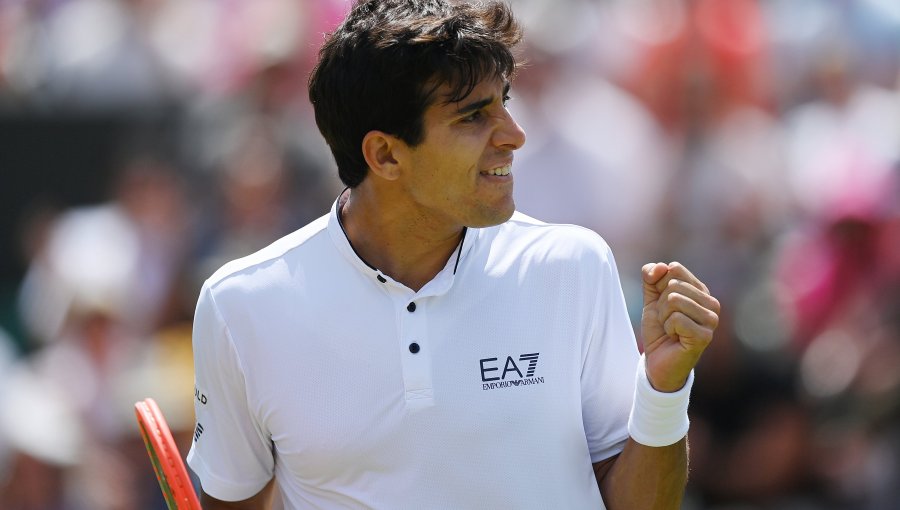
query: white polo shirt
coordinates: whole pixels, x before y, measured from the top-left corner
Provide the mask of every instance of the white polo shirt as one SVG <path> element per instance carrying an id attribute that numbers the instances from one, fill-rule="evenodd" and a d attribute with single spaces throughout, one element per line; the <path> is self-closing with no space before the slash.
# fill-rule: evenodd
<path id="1" fill-rule="evenodd" d="M 207 493 L 222 500 L 242 500 L 254 495 L 275 475 L 286 508 L 461 509 L 595 509 L 604 508 L 591 464 L 619 453 L 625 443 L 638 354 L 611 251 L 598 234 L 578 226 L 545 224 L 521 214 L 494 228 L 468 229 L 459 249 L 435 278 L 416 293 L 364 263 L 349 244 L 333 207 L 331 213 L 252 255 L 225 265 L 205 283 L 197 306 L 194 327 L 196 434 L 187 460 Z"/>

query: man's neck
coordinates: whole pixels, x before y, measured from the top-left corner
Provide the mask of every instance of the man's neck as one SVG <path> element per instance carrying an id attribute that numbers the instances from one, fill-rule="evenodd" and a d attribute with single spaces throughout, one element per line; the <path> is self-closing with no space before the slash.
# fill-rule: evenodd
<path id="1" fill-rule="evenodd" d="M 414 291 L 418 291 L 442 270 L 461 242 L 463 226 L 449 226 L 423 225 L 423 221 L 416 221 L 413 213 L 385 206 L 391 201 L 376 200 L 370 190 L 356 189 L 347 192 L 339 198 L 338 211 L 346 234 L 355 251 L 366 262 Z"/>

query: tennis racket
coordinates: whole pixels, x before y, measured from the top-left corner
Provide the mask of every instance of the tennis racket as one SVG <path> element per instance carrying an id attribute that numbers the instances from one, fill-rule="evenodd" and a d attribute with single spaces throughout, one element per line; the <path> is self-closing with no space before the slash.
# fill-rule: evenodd
<path id="1" fill-rule="evenodd" d="M 170 430 L 156 402 L 151 397 L 135 403 L 135 410 L 142 437 L 169 510 L 201 510 L 200 504 Z"/>

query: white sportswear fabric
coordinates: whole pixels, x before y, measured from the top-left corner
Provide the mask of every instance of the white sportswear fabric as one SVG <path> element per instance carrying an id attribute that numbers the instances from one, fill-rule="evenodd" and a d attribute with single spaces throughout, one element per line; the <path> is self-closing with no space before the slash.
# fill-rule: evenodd
<path id="1" fill-rule="evenodd" d="M 227 264 L 205 283 L 195 312 L 194 339 L 198 428 L 187 460 L 207 493 L 223 500 L 244 500 L 259 491 L 274 474 L 286 508 L 360 509 L 604 508 L 590 464 L 620 452 L 628 436 L 627 423 L 632 402 L 638 354 L 612 254 L 598 234 L 577 226 L 545 224 L 518 213 L 502 226 L 468 230 L 460 250 L 434 279 L 416 294 L 360 260 L 344 236 L 335 210 L 251 256 Z"/>

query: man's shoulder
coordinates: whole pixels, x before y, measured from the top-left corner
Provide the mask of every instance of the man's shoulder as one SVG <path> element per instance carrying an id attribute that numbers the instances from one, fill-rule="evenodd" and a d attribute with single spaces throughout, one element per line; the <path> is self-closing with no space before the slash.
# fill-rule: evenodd
<path id="1" fill-rule="evenodd" d="M 610 248 L 604 239 L 596 232 L 588 228 L 573 224 L 551 223 L 545 222 L 520 212 L 516 211 L 512 217 L 497 230 L 497 239 L 514 242 L 526 239 L 536 246 L 547 245 L 552 245 L 558 250 L 572 249 L 580 251 L 584 250 L 603 253 L 609 252 Z"/>
<path id="2" fill-rule="evenodd" d="M 317 252 L 324 246 L 315 242 L 327 234 L 328 214 L 311 222 L 303 227 L 280 238 L 260 250 L 240 258 L 232 260 L 223 265 L 208 278 L 207 285 L 214 286 L 241 276 L 252 274 L 262 276 L 273 267 L 277 267 L 288 258 L 310 256 L 315 257 Z"/>
<path id="3" fill-rule="evenodd" d="M 555 274 L 559 271 L 571 271 L 588 274 L 592 271 L 599 272 L 606 268 L 615 264 L 611 249 L 600 235 L 592 230 L 578 225 L 548 223 L 518 212 L 505 223 L 482 230 L 480 237 L 484 242 L 479 244 L 479 249 L 491 270 L 508 270 L 514 268 L 525 268 L 529 271 L 547 270 Z"/>
<path id="4" fill-rule="evenodd" d="M 616 264 L 611 249 L 601 236 L 593 230 L 578 225 L 546 223 L 524 214 L 517 213 L 505 223 L 482 230 L 477 249 L 478 260 L 483 261 L 485 273 L 494 276 L 508 276 L 517 287 L 523 282 L 522 278 L 526 274 L 528 283 L 549 288 L 559 285 L 564 285 L 571 289 L 579 288 L 586 289 L 586 296 L 597 296 L 597 286 L 606 286 L 610 276 L 616 274 Z"/>

